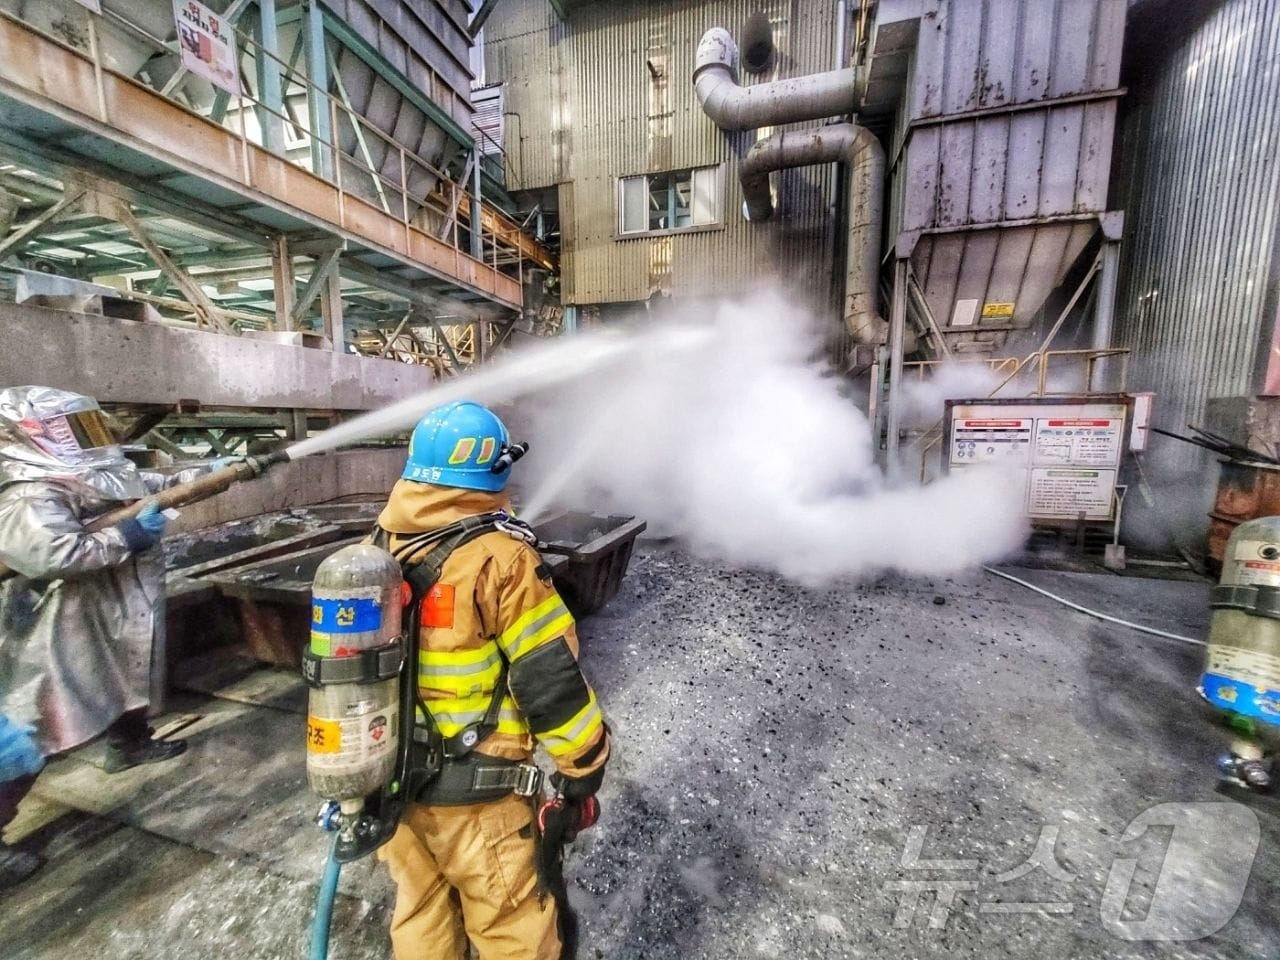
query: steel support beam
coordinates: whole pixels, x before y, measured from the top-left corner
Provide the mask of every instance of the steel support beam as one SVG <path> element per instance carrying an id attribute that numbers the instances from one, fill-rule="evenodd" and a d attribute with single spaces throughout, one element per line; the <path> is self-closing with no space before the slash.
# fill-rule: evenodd
<path id="1" fill-rule="evenodd" d="M 290 412 L 289 440 L 298 441 L 305 439 L 308 433 L 308 423 L 307 410 L 300 408 L 294 408 Z"/>
<path id="2" fill-rule="evenodd" d="M 296 329 L 309 312 L 312 305 L 335 273 L 344 246 L 339 242 L 317 258 L 307 283 L 293 307 L 290 316 L 291 326 L 287 329 Z"/>
<path id="3" fill-rule="evenodd" d="M 274 153 L 281 154 L 284 150 L 283 121 L 284 108 L 276 0 L 256 0 L 258 9 L 257 39 L 261 49 L 255 52 L 255 61 L 258 90 L 262 108 L 258 112 L 263 131 L 263 147 Z"/>
<path id="4" fill-rule="evenodd" d="M 308 97 L 311 137 L 312 171 L 327 180 L 331 180 L 334 174 L 333 149 L 334 136 L 327 94 L 329 86 L 325 25 L 326 19 L 319 0 L 309 0 L 302 26 L 306 39 L 305 44 L 307 70 L 312 88 L 308 90 Z"/>
<path id="5" fill-rule="evenodd" d="M 223 318 L 219 309 L 185 270 L 177 266 L 149 235 L 144 224 L 135 216 L 127 203 L 111 198 L 104 198 L 105 206 L 121 224 L 125 226 L 155 264 L 183 294 L 193 308 L 200 322 L 210 325 L 224 333 L 234 333 L 233 329 Z"/>
<path id="6" fill-rule="evenodd" d="M 481 5 L 472 18 L 468 26 L 468 33 L 472 38 L 476 37 L 493 11 L 496 7 L 499 0 L 483 0 Z"/>
<path id="7" fill-rule="evenodd" d="M 451 193 L 448 211 L 438 233 L 438 237 L 443 240 L 449 238 L 451 232 L 454 228 L 463 191 L 459 189 L 456 183 L 451 183 Z M 473 165 L 477 162 L 478 152 L 474 150 L 467 154 L 467 160 L 460 178 L 460 182 L 465 184 L 470 182 L 473 174 Z"/>
<path id="8" fill-rule="evenodd" d="M 395 295 L 413 305 L 436 311 L 447 305 L 447 309 L 469 314 L 450 321 L 463 326 L 480 314 L 478 310 L 461 302 L 449 300 L 415 287 L 411 281 L 381 272 L 352 260 L 343 264 L 343 271 L 348 278 Z"/>
<path id="9" fill-rule="evenodd" d="M 1091 342 L 1092 349 L 1105 350 L 1112 347 L 1115 308 L 1120 258 L 1121 239 L 1123 228 L 1123 212 L 1110 212 L 1100 218 L 1103 233 L 1094 320 Z M 1112 375 L 1110 358 L 1100 358 L 1091 368 L 1092 378 L 1087 386 L 1091 393 L 1109 388 Z"/>
<path id="10" fill-rule="evenodd" d="M 78 204 L 85 195 L 85 190 L 82 188 L 70 187 L 54 205 L 23 225 L 16 231 L 0 241 L 0 259 L 17 250 L 27 241 L 33 238 Z"/>
<path id="11" fill-rule="evenodd" d="M 294 329 L 293 316 L 296 294 L 294 273 L 288 238 L 283 234 L 274 239 L 272 247 L 272 271 L 276 329 L 287 331 Z"/>
<path id="12" fill-rule="evenodd" d="M 451 342 L 450 342 L 441 325 L 437 320 L 433 319 L 431 325 L 436 335 L 437 343 L 442 346 L 449 358 L 454 370 L 459 371 L 463 370 L 463 365 Z"/>
<path id="13" fill-rule="evenodd" d="M 409 323 L 413 315 L 413 310 L 409 310 L 404 316 L 394 330 L 387 338 L 382 348 L 379 353 L 379 357 L 385 358 L 391 352 L 393 343 L 402 333 Z"/>
<path id="14" fill-rule="evenodd" d="M 927 332 L 937 346 L 938 353 L 942 359 L 949 361 L 953 359 L 953 355 L 944 335 L 938 326 L 916 277 L 913 269 L 909 269 L 909 292 L 918 312 L 925 322 Z"/>
<path id="15" fill-rule="evenodd" d="M 326 281 L 322 284 L 321 303 L 321 314 L 324 333 L 330 338 L 334 352 L 341 354 L 346 354 L 346 334 L 344 322 L 340 277 L 337 269 L 332 269 L 327 272 Z"/>
<path id="16" fill-rule="evenodd" d="M 348 116 L 357 146 L 368 168 L 371 181 L 384 212 L 391 214 L 391 209 L 385 193 L 383 182 L 377 171 L 361 124 L 362 118 L 353 107 L 344 82 L 339 71 L 336 59 L 326 43 L 326 56 L 329 69 L 341 103 Z M 338 163 L 336 143 L 337 131 L 334 131 L 335 157 Z"/>
<path id="17" fill-rule="evenodd" d="M 479 157 L 479 147 L 474 150 L 472 171 L 470 215 L 471 232 L 470 245 L 470 253 L 474 259 L 483 261 L 483 230 L 481 184 L 481 163 Z"/>
<path id="18" fill-rule="evenodd" d="M 268 246 L 269 232 L 268 227 L 251 223 L 201 201 L 158 184 L 154 181 L 130 175 L 122 171 L 113 171 L 111 180 L 89 176 L 84 171 L 84 159 L 50 143 L 33 141 L 0 127 L 0 152 L 5 158 L 48 173 L 65 182 L 80 180 L 96 193 L 114 196 L 122 201 L 134 203 L 178 220 L 193 223 L 222 235 L 258 246 Z"/>
<path id="19" fill-rule="evenodd" d="M 903 374 L 903 353 L 906 323 L 908 272 L 909 258 L 901 257 L 894 260 L 894 283 L 891 305 L 888 367 L 889 371 L 888 394 L 885 406 L 886 451 L 885 456 L 886 472 L 890 479 L 897 479 L 900 475 L 899 451 L 901 426 L 901 393 Z"/>

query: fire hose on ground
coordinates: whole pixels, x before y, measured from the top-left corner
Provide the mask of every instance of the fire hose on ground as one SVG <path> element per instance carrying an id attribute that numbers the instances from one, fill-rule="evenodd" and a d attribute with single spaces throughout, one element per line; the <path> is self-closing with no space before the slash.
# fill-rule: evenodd
<path id="1" fill-rule="evenodd" d="M 1087 608 L 1024 580 L 989 566 L 984 566 L 983 571 L 1014 583 L 1046 597 L 1075 611 L 1100 620 L 1122 626 L 1149 635 L 1194 646 L 1206 646 L 1205 641 L 1176 634 L 1122 619 Z"/>
<path id="2" fill-rule="evenodd" d="M 341 869 L 341 864 L 337 857 L 337 848 L 338 838 L 336 834 L 330 846 L 318 893 L 311 934 L 309 960 L 327 960 L 328 956 L 332 913 L 335 901 Z"/>

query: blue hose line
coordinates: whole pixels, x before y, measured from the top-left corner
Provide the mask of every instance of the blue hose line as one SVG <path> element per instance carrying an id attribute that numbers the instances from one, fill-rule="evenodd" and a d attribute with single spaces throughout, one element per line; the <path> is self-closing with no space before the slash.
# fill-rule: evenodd
<path id="1" fill-rule="evenodd" d="M 318 894 L 311 935 L 310 960 L 327 960 L 329 938 L 333 907 L 337 891 L 341 865 L 336 858 L 337 835 L 335 834 L 325 866 Z"/>

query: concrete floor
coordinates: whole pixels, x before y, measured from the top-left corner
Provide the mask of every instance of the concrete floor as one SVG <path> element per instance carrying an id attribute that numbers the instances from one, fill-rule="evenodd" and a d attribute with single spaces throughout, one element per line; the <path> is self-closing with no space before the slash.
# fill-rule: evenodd
<path id="1" fill-rule="evenodd" d="M 1251 958 L 1274 955 L 1280 942 L 1280 805 L 1268 800 L 1237 806 L 1213 790 L 1212 761 L 1224 741 L 1195 706 L 1200 651 L 1087 620 L 1023 589 L 980 573 L 943 581 L 895 578 L 815 592 L 704 562 L 659 544 L 642 544 L 618 599 L 582 626 L 585 667 L 605 703 L 618 739 L 600 825 L 575 846 L 569 869 L 583 924 L 583 957 L 627 960 L 866 957 Z M 305 694 L 289 674 L 259 669 L 234 681 L 207 678 L 178 702 L 193 747 L 177 762 L 106 778 L 96 746 L 51 765 L 17 825 L 50 853 L 50 867 L 25 886 L 0 898 L 0 958 L 302 957 L 325 840 L 309 821 L 317 804 L 306 791 L 299 734 Z M 1020 573 L 1071 598 L 1177 632 L 1204 635 L 1208 590 L 1203 584 L 1033 570 Z M 347 869 L 333 940 L 333 958 L 386 958 L 390 884 L 374 862 Z M 1187 827 L 1158 826 L 1126 839 L 1125 826 L 1145 811 L 1169 802 L 1221 804 L 1181 808 Z M 1166 936 L 1200 916 L 1231 918 L 1208 938 L 1183 942 L 1122 938 Z M 1255 826 L 1262 838 L 1238 910 L 1231 881 L 1247 872 Z M 1131 886 L 1111 873 L 1116 857 L 1133 863 Z M 1026 868 L 1038 841 L 1057 855 Z M 1149 931 L 1136 926 L 1147 917 L 1166 916 Z"/>

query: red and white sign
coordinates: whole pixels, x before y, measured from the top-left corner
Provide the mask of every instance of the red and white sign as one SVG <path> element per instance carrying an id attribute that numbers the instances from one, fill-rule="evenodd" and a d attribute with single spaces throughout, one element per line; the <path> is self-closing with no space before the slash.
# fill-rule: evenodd
<path id="1" fill-rule="evenodd" d="M 233 25 L 222 16 L 196 0 L 174 0 L 174 14 L 183 66 L 190 72 L 235 95 L 240 96 L 238 56 Z"/>
<path id="2" fill-rule="evenodd" d="M 1103 521 L 1113 517 L 1116 482 L 1126 437 L 1127 404 L 1112 402 L 1072 402 L 1048 398 L 1014 402 L 956 401 L 948 403 L 950 420 L 948 458 L 949 470 L 994 462 L 1025 471 L 1027 513 L 1032 518 L 1074 520 L 1082 515 L 1090 521 Z"/>

